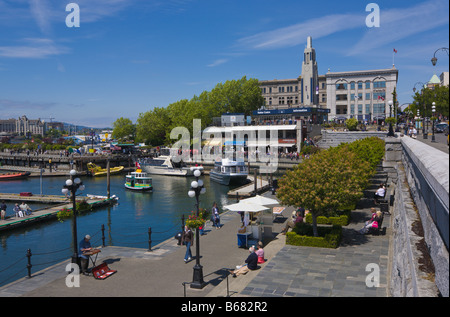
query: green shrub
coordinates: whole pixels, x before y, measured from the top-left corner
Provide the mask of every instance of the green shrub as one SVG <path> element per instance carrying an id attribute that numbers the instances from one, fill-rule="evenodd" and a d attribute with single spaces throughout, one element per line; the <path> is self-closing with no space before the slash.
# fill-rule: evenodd
<path id="1" fill-rule="evenodd" d="M 297 225 L 291 232 L 286 233 L 286 244 L 298 246 L 320 247 L 325 248 L 336 248 L 339 246 L 342 236 L 342 227 L 338 225 L 334 225 L 331 227 L 318 227 L 319 235 L 318 237 L 314 237 L 312 232 L 313 232 L 312 226 L 308 224 L 303 223 Z"/>
<path id="2" fill-rule="evenodd" d="M 350 118 L 346 120 L 345 123 L 349 131 L 355 131 L 357 130 L 358 120 L 355 118 Z"/>
<path id="3" fill-rule="evenodd" d="M 349 224 L 351 217 L 351 210 L 347 210 L 343 211 L 339 211 L 330 213 L 330 215 L 326 216 L 318 216 L 317 219 L 317 224 L 328 225 L 333 225 L 346 226 Z M 305 222 L 307 223 L 312 224 L 312 216 L 309 212 L 305 217 Z"/>

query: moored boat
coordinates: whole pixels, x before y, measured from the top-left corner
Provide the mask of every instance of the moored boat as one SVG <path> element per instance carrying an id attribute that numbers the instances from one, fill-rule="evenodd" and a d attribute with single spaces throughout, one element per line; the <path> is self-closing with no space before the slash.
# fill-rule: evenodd
<path id="1" fill-rule="evenodd" d="M 129 173 L 131 174 L 126 175 L 126 180 L 125 184 L 124 184 L 127 189 L 139 191 L 152 191 L 153 189 L 152 182 L 152 178 L 148 176 L 148 174 L 139 169 L 134 172 Z"/>
<path id="2" fill-rule="evenodd" d="M 233 161 L 228 159 L 224 159 L 215 162 L 214 168 L 210 172 L 210 178 L 211 180 L 224 185 L 241 185 L 247 183 L 248 171 L 245 162 Z"/>
<path id="3" fill-rule="evenodd" d="M 107 174 L 107 169 L 96 165 L 93 163 L 91 162 L 87 164 L 88 172 L 93 176 L 106 176 Z M 110 174 L 116 174 L 122 172 L 124 168 L 123 166 L 117 166 L 119 167 L 114 167 L 110 168 Z"/>
<path id="4" fill-rule="evenodd" d="M 28 177 L 30 174 L 30 172 L 16 172 L 12 173 L 8 173 L 0 174 L 0 181 L 5 180 L 9 180 L 22 179 Z"/>

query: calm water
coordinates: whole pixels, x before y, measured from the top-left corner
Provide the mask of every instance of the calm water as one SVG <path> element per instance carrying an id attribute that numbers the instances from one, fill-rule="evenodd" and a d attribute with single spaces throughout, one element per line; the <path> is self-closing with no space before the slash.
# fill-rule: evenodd
<path id="1" fill-rule="evenodd" d="M 86 234 L 90 234 L 92 238 L 91 242 L 94 246 L 101 245 L 101 224 L 105 225 L 106 245 L 125 246 L 140 248 L 148 248 L 148 228 L 152 227 L 152 246 L 174 236 L 181 228 L 181 217 L 184 213 L 186 218 L 195 207 L 195 198 L 189 198 L 187 194 L 190 187 L 190 182 L 195 178 L 182 178 L 153 175 L 154 192 L 150 193 L 140 193 L 129 191 L 123 187 L 125 175 L 113 175 L 111 179 L 111 195 L 119 196 L 119 202 L 115 206 L 101 208 L 87 214 L 77 217 L 78 241 Z M 31 249 L 32 255 L 32 272 L 36 272 L 63 260 L 69 259 L 73 252 L 72 247 L 72 220 L 68 219 L 62 223 L 56 220 L 39 223 L 25 228 L 0 233 L 1 246 L 0 251 L 0 286 L 4 285 L 27 275 L 26 265 L 27 261 L 26 255 L 27 249 Z M 203 180 L 206 188 L 206 194 L 200 196 L 200 207 L 210 209 L 215 200 L 220 207 L 228 203 L 227 194 L 230 188 L 210 181 L 208 176 L 203 176 Z M 22 181 L 0 182 L 0 193 L 10 193 L 31 192 L 35 194 L 40 194 L 40 178 L 29 178 Z M 98 178 L 83 177 L 82 180 L 86 187 L 82 195 L 91 194 L 106 195 L 106 177 Z M 61 194 L 61 190 L 66 178 L 60 177 L 53 178 L 43 178 L 43 194 Z M 7 214 L 12 215 L 13 202 L 8 202 Z M 33 209 L 40 208 L 43 205 L 30 205 Z"/>

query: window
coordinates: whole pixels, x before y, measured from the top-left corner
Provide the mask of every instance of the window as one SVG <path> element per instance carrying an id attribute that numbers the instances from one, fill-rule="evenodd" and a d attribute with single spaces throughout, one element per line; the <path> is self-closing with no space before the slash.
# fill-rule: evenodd
<path id="1" fill-rule="evenodd" d="M 343 94 L 339 95 L 336 95 L 336 101 L 346 101 L 348 97 L 347 94 Z"/>
<path id="2" fill-rule="evenodd" d="M 284 87 L 279 87 L 279 92 L 284 92 L 285 91 Z"/>
<path id="3" fill-rule="evenodd" d="M 352 104 L 350 106 L 350 114 L 354 115 L 355 113 L 355 106 L 356 105 Z"/>
<path id="4" fill-rule="evenodd" d="M 366 81 L 365 85 L 366 83 L 365 87 L 366 89 L 370 89 L 371 88 L 370 81 Z"/>
<path id="5" fill-rule="evenodd" d="M 355 82 L 351 82 L 350 87 L 351 85 L 350 89 L 352 90 L 355 90 Z"/>
<path id="6" fill-rule="evenodd" d="M 370 114 L 371 112 L 370 108 L 370 104 L 366 104 L 365 107 L 366 108 L 365 111 L 366 114 Z"/>
<path id="7" fill-rule="evenodd" d="M 362 82 L 358 82 L 358 90 L 362 90 L 363 88 L 363 83 Z"/>
<path id="8" fill-rule="evenodd" d="M 347 85 L 346 83 L 342 83 L 340 84 L 336 84 L 336 89 L 339 90 L 347 90 Z"/>
<path id="9" fill-rule="evenodd" d="M 386 88 L 386 82 L 384 81 L 377 81 L 379 82 L 374 82 L 374 83 L 373 87 L 376 88 Z"/>
<path id="10" fill-rule="evenodd" d="M 371 93 L 366 93 L 365 96 L 365 100 L 371 100 Z"/>
<path id="11" fill-rule="evenodd" d="M 358 115 L 364 114 L 363 113 L 363 105 L 362 104 L 358 104 Z"/>
<path id="12" fill-rule="evenodd" d="M 373 93 L 373 100 L 382 100 L 381 98 L 385 99 L 385 97 L 386 93 L 384 92 L 375 92 L 377 93 Z"/>
<path id="13" fill-rule="evenodd" d="M 385 104 L 374 104 L 373 106 L 373 110 L 374 114 L 384 114 L 385 112 Z"/>

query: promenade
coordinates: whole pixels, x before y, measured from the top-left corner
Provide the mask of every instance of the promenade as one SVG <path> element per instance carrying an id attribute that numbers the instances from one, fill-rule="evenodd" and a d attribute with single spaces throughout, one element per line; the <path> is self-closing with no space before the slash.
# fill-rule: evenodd
<path id="1" fill-rule="evenodd" d="M 248 255 L 248 249 L 238 248 L 236 234 L 240 224 L 240 216 L 233 212 L 225 212 L 221 217 L 222 229 L 214 229 L 208 221 L 205 235 L 200 238 L 201 263 L 207 286 L 200 290 L 192 289 L 186 284 L 186 294 L 182 282 L 192 282 L 194 260 L 184 263 L 185 246 L 179 246 L 174 238 L 152 247 L 152 251 L 125 247 L 107 246 L 99 254 L 96 264 L 106 261 L 110 268 L 119 271 L 105 280 L 96 280 L 91 276 L 80 276 L 80 287 L 66 287 L 67 272 L 65 270 L 70 259 L 37 272 L 32 271 L 32 278 L 23 278 L 0 288 L 0 297 L 184 297 L 289 297 L 312 296 L 333 296 L 338 297 L 359 296 L 387 297 L 390 226 L 390 217 L 386 216 L 383 225 L 387 227 L 386 234 L 381 236 L 361 235 L 357 232 L 363 225 L 364 220 L 370 218 L 371 197 L 372 193 L 368 192 L 354 212 L 352 222 L 343 229 L 344 237 L 340 247 L 336 249 L 301 247 L 285 245 L 285 235 L 279 234 L 293 210 L 290 206 L 284 210 L 282 218 L 274 224 L 274 239 L 264 246 L 266 263 L 262 264 L 260 269 L 235 278 L 228 276 L 228 271 L 243 263 Z M 366 269 L 369 264 L 379 265 L 380 281 L 378 287 L 366 287 L 366 279 L 370 272 Z M 194 258 L 196 253 L 194 244 L 192 251 Z M 79 232 L 80 236 L 89 233 Z M 269 197 L 274 197 L 269 193 L 265 193 Z"/>

